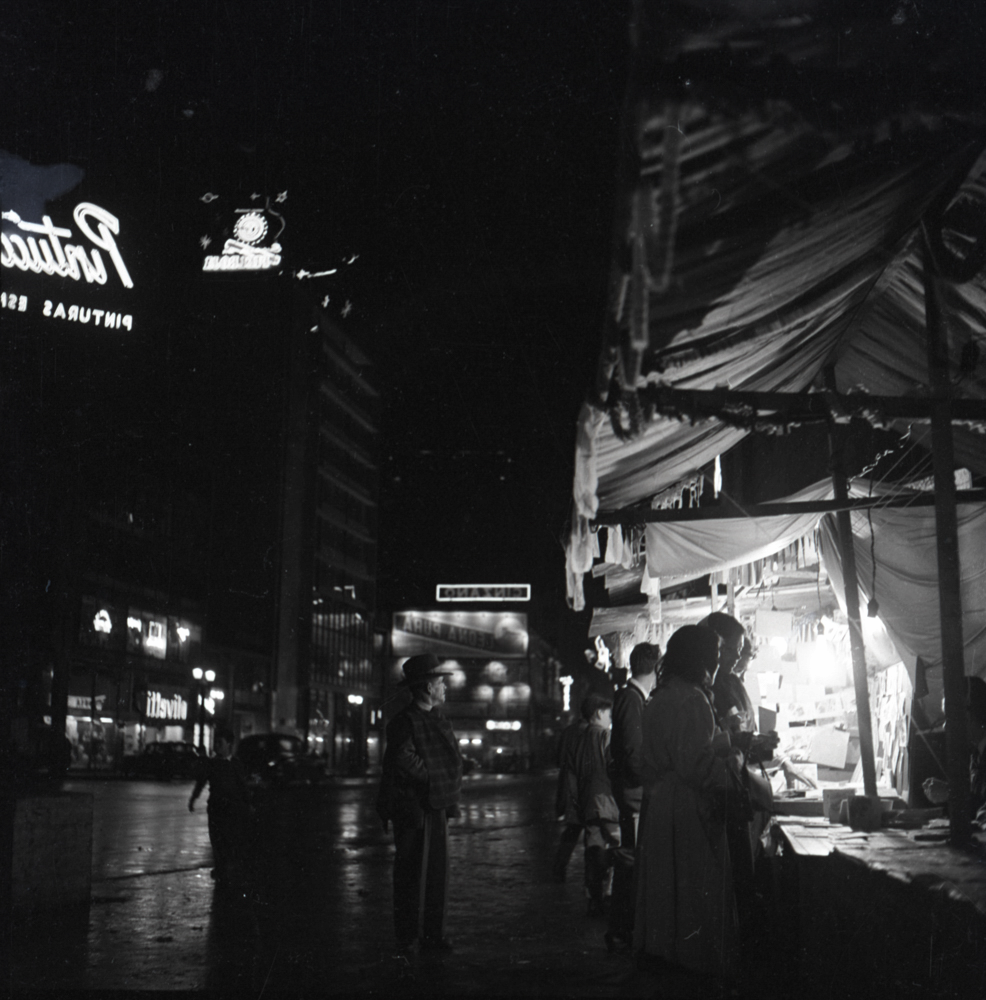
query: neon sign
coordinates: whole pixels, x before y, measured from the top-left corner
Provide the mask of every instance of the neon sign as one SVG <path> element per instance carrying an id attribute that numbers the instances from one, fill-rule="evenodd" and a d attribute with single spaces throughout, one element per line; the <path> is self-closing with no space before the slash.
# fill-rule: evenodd
<path id="1" fill-rule="evenodd" d="M 438 584 L 436 588 L 436 601 L 481 601 L 488 602 L 499 601 L 529 601 L 531 597 L 531 589 L 530 584 L 485 584 L 463 585 L 448 585 Z"/>
<path id="2" fill-rule="evenodd" d="M 120 232 L 120 221 L 108 211 L 90 202 L 79 202 L 73 212 L 73 217 L 82 234 L 94 247 L 87 251 L 86 246 L 60 242 L 73 236 L 71 229 L 54 226 L 50 216 L 44 215 L 40 224 L 22 220 L 18 213 L 12 210 L 2 211 L 2 220 L 13 223 L 20 232 L 0 234 L 0 267 L 42 273 L 102 285 L 106 284 L 108 275 L 100 250 L 106 252 L 123 286 L 132 290 L 134 284 L 118 248 L 115 238 Z M 95 233 L 90 222 L 97 224 Z M 25 237 L 19 233 L 33 234 Z"/>
<path id="3" fill-rule="evenodd" d="M 225 240 L 222 253 L 207 255 L 203 262 L 203 271 L 252 271 L 269 270 L 280 266 L 282 259 L 282 247 L 278 240 L 285 227 L 285 221 L 280 214 L 271 209 L 268 198 L 265 208 L 236 209 L 238 217 L 233 227 L 233 235 Z M 203 236 L 199 242 L 205 249 L 211 242 L 208 236 Z M 271 234 L 271 223 L 268 216 L 278 225 L 277 231 Z M 273 240 L 266 246 L 259 245 L 269 239 Z M 280 202 L 285 199 L 279 196 L 276 200 Z"/>
<path id="4" fill-rule="evenodd" d="M 562 686 L 563 690 L 563 711 L 570 711 L 571 707 L 571 688 L 574 682 L 574 678 L 570 676 L 559 677 L 559 682 Z"/>
<path id="5" fill-rule="evenodd" d="M 188 704 L 180 695 L 176 694 L 169 699 L 165 699 L 158 691 L 147 691 L 145 713 L 147 718 L 179 720 L 186 720 L 188 711 Z"/>

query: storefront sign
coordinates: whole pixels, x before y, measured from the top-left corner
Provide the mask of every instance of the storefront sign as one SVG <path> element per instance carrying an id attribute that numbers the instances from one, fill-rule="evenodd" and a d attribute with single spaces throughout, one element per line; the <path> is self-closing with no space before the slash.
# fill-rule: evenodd
<path id="1" fill-rule="evenodd" d="M 436 600 L 442 602 L 460 602 L 464 601 L 483 602 L 529 601 L 531 597 L 531 589 L 530 584 L 492 584 L 470 585 L 445 585 L 439 584 L 436 588 Z"/>
<path id="2" fill-rule="evenodd" d="M 528 638 L 526 614 L 493 612 L 452 612 L 435 610 L 398 612 L 393 615 L 392 649 L 394 656 L 409 656 L 424 652 L 448 656 L 495 656 L 499 658 L 521 658 L 527 656 Z"/>
<path id="3" fill-rule="evenodd" d="M 92 700 L 91 696 L 79 696 L 71 694 L 67 696 L 67 707 L 69 710 L 90 712 L 92 707 Z M 106 695 L 96 695 L 96 711 L 102 711 L 106 699 Z"/>
<path id="4" fill-rule="evenodd" d="M 180 695 L 176 694 L 167 699 L 159 691 L 146 691 L 146 697 L 145 716 L 149 719 L 162 719 L 182 721 L 187 719 L 188 709 L 188 704 Z"/>

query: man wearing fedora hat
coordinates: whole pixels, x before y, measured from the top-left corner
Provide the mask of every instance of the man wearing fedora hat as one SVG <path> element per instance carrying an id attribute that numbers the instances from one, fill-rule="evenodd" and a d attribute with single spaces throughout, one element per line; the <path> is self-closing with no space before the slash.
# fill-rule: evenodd
<path id="1" fill-rule="evenodd" d="M 458 816 L 462 774 L 462 762 L 455 733 L 438 708 L 445 702 L 445 675 L 433 653 L 413 656 L 404 663 L 402 686 L 409 690 L 412 701 L 391 720 L 387 727 L 387 742 L 377 809 L 386 830 L 388 822 L 393 821 L 396 852 L 394 867 L 394 920 L 398 947 L 403 953 L 413 950 L 416 944 L 424 951 L 448 952 L 452 947 L 443 933 L 449 872 L 447 819 Z"/>

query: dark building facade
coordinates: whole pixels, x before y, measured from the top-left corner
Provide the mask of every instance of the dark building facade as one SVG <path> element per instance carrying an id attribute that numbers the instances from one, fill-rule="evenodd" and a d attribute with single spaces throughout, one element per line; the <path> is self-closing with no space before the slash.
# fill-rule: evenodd
<path id="1" fill-rule="evenodd" d="M 378 491 L 379 393 L 373 384 L 373 363 L 358 342 L 358 334 L 321 306 L 305 306 L 302 300 L 296 307 L 297 341 L 292 362 L 286 430 L 273 722 L 276 729 L 296 729 L 337 770 L 360 772 L 376 761 L 379 751 L 381 669 L 375 639 Z"/>

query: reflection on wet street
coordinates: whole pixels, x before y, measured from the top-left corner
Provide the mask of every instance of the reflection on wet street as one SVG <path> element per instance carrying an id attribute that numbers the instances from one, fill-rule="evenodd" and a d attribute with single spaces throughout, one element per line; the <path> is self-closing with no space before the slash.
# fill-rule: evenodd
<path id="1" fill-rule="evenodd" d="M 410 979 L 392 958 L 391 873 L 393 846 L 374 811 L 375 785 L 364 783 L 269 793 L 257 800 L 252 891 L 230 898 L 217 889 L 212 876 L 205 804 L 188 813 L 189 783 L 103 781 L 73 783 L 70 788 L 94 794 L 93 893 L 88 931 L 77 936 L 36 934 L 19 953 L 15 984 L 34 988 L 296 990 L 343 994 L 379 992 L 396 981 L 425 995 L 488 995 L 534 989 L 542 995 L 626 995 L 627 968 L 605 954 L 601 926 L 585 919 L 579 851 L 572 861 L 568 886 L 550 882 L 550 859 L 557 830 L 551 811 L 554 790 L 552 778 L 484 776 L 466 784 L 461 818 L 450 826 L 452 878 L 447 929 L 457 949 L 445 962 L 419 968 Z"/>

